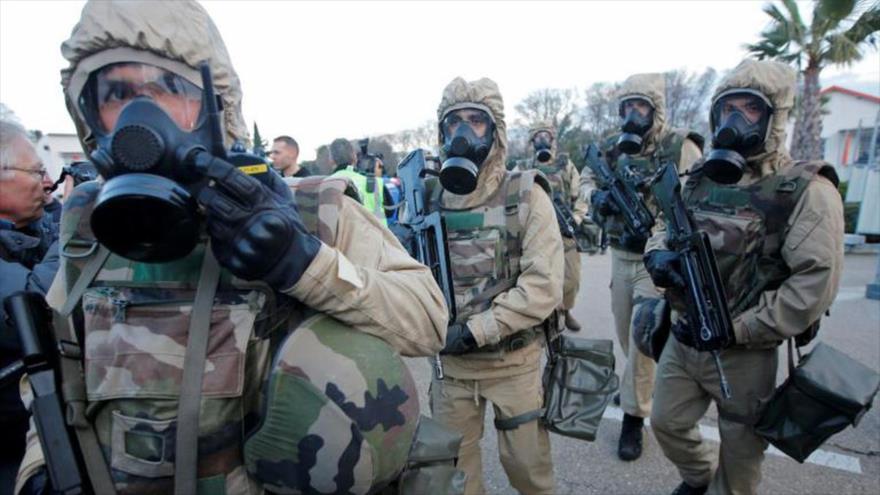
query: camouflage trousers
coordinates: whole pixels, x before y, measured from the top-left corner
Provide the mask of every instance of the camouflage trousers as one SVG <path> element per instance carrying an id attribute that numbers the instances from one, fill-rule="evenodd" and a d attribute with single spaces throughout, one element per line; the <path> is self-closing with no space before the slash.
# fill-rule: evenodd
<path id="1" fill-rule="evenodd" d="M 463 435 L 457 467 L 467 473 L 466 495 L 484 494 L 480 441 L 483 435 L 484 419 L 487 401 L 492 403 L 496 420 L 510 418 L 542 407 L 543 399 L 540 368 L 536 367 L 533 371 L 520 375 L 493 379 L 461 380 L 447 376 L 441 381 L 433 380 L 430 393 L 432 413 L 434 418 Z M 535 419 L 512 430 L 498 430 L 498 447 L 501 463 L 512 486 L 519 492 L 527 495 L 538 494 L 553 494 L 555 489 L 548 431 Z"/>
<path id="2" fill-rule="evenodd" d="M 655 364 L 653 360 L 640 352 L 632 339 L 631 323 L 634 307 L 640 298 L 660 297 L 644 266 L 642 255 L 612 248 L 611 253 L 612 258 L 611 303 L 619 343 L 623 352 L 627 359 L 620 385 L 621 408 L 627 414 L 644 418 L 650 416 L 654 383 Z"/>
<path id="3" fill-rule="evenodd" d="M 577 250 L 575 240 L 573 239 L 563 238 L 564 252 L 564 269 L 563 298 L 562 309 L 568 310 L 574 307 L 580 285 L 581 269 L 581 261 L 580 254 Z"/>
<path id="4" fill-rule="evenodd" d="M 728 401 L 721 398 L 720 381 L 711 354 L 686 347 L 670 335 L 658 365 L 651 425 L 655 435 L 666 456 L 678 469 L 683 480 L 693 486 L 709 486 L 709 494 L 755 494 L 761 478 L 761 466 L 767 442 L 753 433 L 753 427 L 747 424 L 755 419 L 760 400 L 767 399 L 774 391 L 777 366 L 777 349 L 749 349 L 733 348 L 722 351 L 721 360 L 734 397 Z M 702 439 L 698 423 L 713 400 L 719 411 L 718 425 L 721 441 L 717 470 L 715 469 L 714 448 Z"/>

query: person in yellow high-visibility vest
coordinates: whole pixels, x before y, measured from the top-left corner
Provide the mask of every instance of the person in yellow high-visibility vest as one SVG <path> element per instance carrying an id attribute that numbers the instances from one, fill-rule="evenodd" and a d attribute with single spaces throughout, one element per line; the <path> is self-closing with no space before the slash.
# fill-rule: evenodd
<path id="1" fill-rule="evenodd" d="M 361 197 L 363 206 L 373 213 L 387 227 L 387 221 L 384 207 L 385 201 L 385 191 L 384 182 L 380 175 L 376 174 L 365 175 L 357 171 L 354 166 L 357 162 L 357 155 L 350 141 L 344 138 L 337 138 L 330 144 L 330 157 L 335 168 L 332 176 L 343 176 L 350 179 L 356 186 Z"/>

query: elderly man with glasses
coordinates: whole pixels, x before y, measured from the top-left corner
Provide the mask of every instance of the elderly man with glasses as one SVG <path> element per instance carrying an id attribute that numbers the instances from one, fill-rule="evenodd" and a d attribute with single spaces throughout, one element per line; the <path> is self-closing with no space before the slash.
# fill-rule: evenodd
<path id="1" fill-rule="evenodd" d="M 46 293 L 58 268 L 57 231 L 50 219 L 44 217 L 44 195 L 43 180 L 46 176 L 46 171 L 27 136 L 25 129 L 15 122 L 0 119 L 0 302 L 14 292 L 25 290 Z M 17 382 L 0 389 L 0 431 L 4 432 L 5 446 L 0 452 L 0 493 L 11 493 L 19 463 L 24 453 L 28 416 L 21 402 Z M 15 331 L 7 326 L 5 311 L 0 303 L 0 369 L 20 358 L 20 345 Z"/>

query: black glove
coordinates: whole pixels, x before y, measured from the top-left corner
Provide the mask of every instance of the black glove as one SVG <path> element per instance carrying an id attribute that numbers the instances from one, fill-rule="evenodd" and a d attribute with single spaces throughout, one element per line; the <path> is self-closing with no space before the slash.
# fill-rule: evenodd
<path id="1" fill-rule="evenodd" d="M 646 268 L 656 286 L 664 288 L 684 288 L 686 284 L 682 275 L 679 253 L 668 250 L 653 250 L 646 253 L 643 257 Z"/>
<path id="2" fill-rule="evenodd" d="M 692 348 L 696 348 L 693 335 L 689 325 L 684 318 L 680 318 L 677 322 L 671 325 L 671 331 L 675 338 L 677 340 L 682 344 Z"/>
<path id="3" fill-rule="evenodd" d="M 616 214 L 620 212 L 609 191 L 603 190 L 594 190 L 591 196 L 591 202 L 593 209 L 602 215 L 606 216 Z"/>
<path id="4" fill-rule="evenodd" d="M 472 333 L 467 324 L 453 324 L 448 326 L 445 346 L 440 354 L 462 354 L 477 348 L 477 343 Z"/>
<path id="5" fill-rule="evenodd" d="M 268 186 L 243 173 L 230 163 L 203 153 L 196 160 L 196 167 L 213 180 L 213 184 L 199 191 L 198 202 L 205 207 L 208 232 L 212 240 L 212 249 L 219 263 L 239 278 L 247 280 L 262 280 L 278 291 L 288 290 L 297 283 L 320 249 L 321 242 L 305 229 L 286 184 L 275 174 L 267 174 Z"/>

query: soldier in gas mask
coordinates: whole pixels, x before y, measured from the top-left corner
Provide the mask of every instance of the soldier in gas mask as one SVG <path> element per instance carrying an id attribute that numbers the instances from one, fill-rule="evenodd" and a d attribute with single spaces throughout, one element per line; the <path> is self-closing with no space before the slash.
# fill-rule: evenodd
<path id="1" fill-rule="evenodd" d="M 600 217 L 611 247 L 612 263 L 611 302 L 618 338 L 622 349 L 627 358 L 621 383 L 620 402 L 624 415 L 617 456 L 626 461 L 637 459 L 641 455 L 644 418 L 650 415 L 655 365 L 653 360 L 639 352 L 632 340 L 631 322 L 634 308 L 639 302 L 659 295 L 641 261 L 646 240 L 629 231 L 609 193 L 596 187 L 591 172 L 587 168 L 581 177 L 581 194 L 590 199 L 593 218 Z M 665 92 L 664 74 L 635 74 L 623 83 L 619 98 L 619 113 L 621 120 L 621 133 L 612 140 L 614 148 L 604 150 L 608 163 L 622 179 L 630 182 L 642 193 L 648 207 L 656 215 L 658 209 L 650 194 L 647 182 L 664 163 L 674 162 L 682 173 L 700 157 L 703 139 L 697 134 L 686 130 L 670 128 L 666 123 Z"/>
<path id="2" fill-rule="evenodd" d="M 580 181 L 580 174 L 567 155 L 558 153 L 556 131 L 553 126 L 544 123 L 533 126 L 529 131 L 529 145 L 534 151 L 533 157 L 529 162 L 529 167 L 541 171 L 549 180 L 554 196 L 558 195 L 571 211 L 575 221 L 580 225 L 588 208 L 586 202 L 582 200 L 578 188 Z M 579 331 L 582 327 L 570 311 L 574 307 L 580 284 L 581 259 L 575 238 L 563 237 L 565 260 L 565 272 L 563 298 L 564 322 L 566 327 L 573 331 Z"/>
<path id="3" fill-rule="evenodd" d="M 62 381 L 88 475 L 96 493 L 194 493 L 208 489 L 227 493 L 290 492 L 368 492 L 386 485 L 404 468 L 418 419 L 418 396 L 413 380 L 398 353 L 415 356 L 436 354 L 445 341 L 447 309 L 429 270 L 408 256 L 395 237 L 351 197 L 351 184 L 342 178 L 283 180 L 257 157 L 226 152 L 233 144 L 247 139 L 238 79 L 216 25 L 195 1 L 153 2 L 97 1 L 87 3 L 62 52 L 70 64 L 61 74 L 66 100 L 84 148 L 104 179 L 80 184 L 66 201 L 60 236 L 62 265 L 47 300 L 63 316 L 73 314 L 69 326 L 57 321 L 55 335 L 69 342 Z M 48 482 L 40 445 L 32 434 L 18 479 L 23 493 L 40 493 Z"/>
<path id="4" fill-rule="evenodd" d="M 544 333 L 541 325 L 562 302 L 563 272 L 563 246 L 549 194 L 551 187 L 539 171 L 508 172 L 505 167 L 507 142 L 502 99 L 497 85 L 487 78 L 469 82 L 457 77 L 445 88 L 438 112 L 442 165 L 439 184 L 430 196 L 430 207 L 441 212 L 446 222 L 458 318 L 450 324 L 442 360 L 445 378 L 433 380 L 430 394 L 434 417 L 464 435 L 458 464 L 468 475 L 466 494 L 484 493 L 480 445 L 487 402 L 493 404 L 501 462 L 513 487 L 523 494 L 554 493 L 554 484 L 548 432 L 539 422 L 543 398 L 539 367 Z"/>
<path id="5" fill-rule="evenodd" d="M 693 167 L 681 194 L 696 223 L 696 227 L 709 235 L 733 322 L 734 343 L 719 355 L 733 395 L 724 400 L 711 353 L 694 350 L 693 335 L 677 301 L 682 300 L 683 281 L 677 252 L 666 250 L 664 233 L 656 233 L 649 242 L 644 262 L 657 287 L 665 287 L 673 306 L 671 332 L 659 360 L 651 424 L 656 436 L 667 457 L 676 465 L 683 480 L 673 493 L 680 495 L 710 493 L 756 494 L 766 442 L 755 434 L 751 426 L 757 419 L 759 404 L 773 393 L 777 370 L 777 346 L 783 341 L 811 329 L 834 300 L 843 266 L 843 212 L 834 169 L 825 162 L 793 162 L 785 148 L 785 125 L 794 101 L 796 78 L 794 70 L 780 62 L 744 60 L 721 81 L 712 100 L 710 123 L 713 134 L 713 152 Z M 701 439 L 698 423 L 713 400 L 717 406 L 721 443 L 718 463 L 713 458 L 714 448 Z"/>

